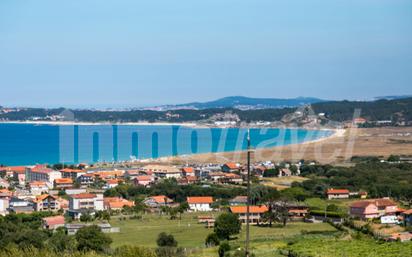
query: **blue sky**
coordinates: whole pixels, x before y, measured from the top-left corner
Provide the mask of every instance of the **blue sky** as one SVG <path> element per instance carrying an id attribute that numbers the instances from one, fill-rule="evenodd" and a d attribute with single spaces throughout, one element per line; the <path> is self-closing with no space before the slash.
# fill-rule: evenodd
<path id="1" fill-rule="evenodd" d="M 258 97 L 290 98 L 300 96 L 312 96 L 330 99 L 366 99 L 383 95 L 412 94 L 412 0 L 205 0 L 201 1 L 187 0 L 172 1 L 168 0 L 0 0 L 0 105 L 13 106 L 119 107 L 140 106 L 210 100 L 224 96 L 239 95 Z"/>

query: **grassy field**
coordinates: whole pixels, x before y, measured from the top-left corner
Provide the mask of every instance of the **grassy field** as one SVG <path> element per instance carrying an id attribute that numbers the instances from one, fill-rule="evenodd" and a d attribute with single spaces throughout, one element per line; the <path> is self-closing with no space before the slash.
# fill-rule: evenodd
<path id="1" fill-rule="evenodd" d="M 275 188 L 278 190 L 289 188 L 293 182 L 301 182 L 305 180 L 306 180 L 306 178 L 297 176 L 291 176 L 287 177 L 278 177 L 262 178 L 261 180 L 261 184 L 263 184 L 263 185 Z"/>
<path id="2" fill-rule="evenodd" d="M 412 242 L 402 243 L 397 242 L 393 243 L 381 243 L 369 238 L 364 238 L 353 240 L 349 239 L 317 238 L 311 238 L 309 239 L 298 240 L 295 244 L 286 247 L 300 256 L 327 257 L 334 256 L 357 257 L 376 257 L 374 256 L 385 257 L 412 256 Z"/>
<path id="3" fill-rule="evenodd" d="M 191 256 L 196 257 L 211 257 L 217 255 L 216 248 L 212 248 L 208 249 L 204 248 L 204 241 L 207 235 L 213 232 L 213 229 L 207 229 L 201 224 L 197 224 L 197 216 L 202 214 L 184 214 L 181 220 L 170 220 L 168 216 L 161 216 L 154 214 L 144 216 L 142 220 L 129 220 L 121 221 L 113 218 L 110 223 L 115 227 L 120 227 L 120 233 L 111 234 L 113 241 L 112 247 L 116 247 L 124 244 L 152 247 L 156 247 L 156 239 L 159 233 L 164 232 L 173 234 L 180 246 L 190 249 L 194 252 Z M 285 227 L 273 226 L 273 228 L 252 226 L 251 229 L 252 249 L 258 257 L 275 256 L 276 249 L 286 246 L 286 239 L 300 235 L 304 232 L 316 233 L 317 232 L 334 232 L 336 230 L 328 224 L 321 223 L 317 224 L 298 222 L 296 223 L 290 223 Z M 245 238 L 245 230 L 243 229 L 238 239 L 231 241 L 233 246 L 243 247 Z M 218 212 L 213 214 L 217 216 Z"/>

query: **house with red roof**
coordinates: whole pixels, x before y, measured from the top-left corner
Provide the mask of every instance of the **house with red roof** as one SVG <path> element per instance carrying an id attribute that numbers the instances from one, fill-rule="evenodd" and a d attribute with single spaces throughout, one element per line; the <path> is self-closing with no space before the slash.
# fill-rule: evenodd
<path id="1" fill-rule="evenodd" d="M 195 176 L 195 171 L 193 167 L 183 167 L 182 170 L 182 174 L 184 177 L 191 176 Z"/>
<path id="2" fill-rule="evenodd" d="M 229 163 L 225 163 L 221 168 L 223 173 L 224 172 L 232 172 L 239 171 L 241 167 L 240 164 L 232 162 L 227 162 Z"/>
<path id="3" fill-rule="evenodd" d="M 46 194 L 42 194 L 44 195 L 37 196 L 35 200 L 33 201 L 34 205 L 34 210 L 37 211 L 58 211 L 60 208 L 60 203 L 57 198 L 57 197 L 52 195 Z"/>
<path id="4" fill-rule="evenodd" d="M 331 188 L 326 191 L 327 198 L 330 200 L 331 199 L 348 199 L 350 195 L 350 194 L 349 190 L 345 189 L 337 189 Z"/>
<path id="5" fill-rule="evenodd" d="M 207 196 L 203 196 L 199 197 L 187 197 L 187 201 L 190 210 L 195 212 L 200 211 L 211 211 L 213 210 L 211 206 L 213 202 L 213 197 Z"/>
<path id="6" fill-rule="evenodd" d="M 43 224 L 43 228 L 45 229 L 54 230 L 60 227 L 64 227 L 65 223 L 65 219 L 64 216 L 51 216 L 53 217 L 48 217 L 42 218 Z"/>
<path id="7" fill-rule="evenodd" d="M 60 170 L 60 172 L 63 178 L 69 178 L 73 180 L 74 181 L 79 177 L 82 175 L 86 174 L 87 173 L 83 170 L 77 169 L 72 169 L 67 168 Z"/>
<path id="8" fill-rule="evenodd" d="M 143 202 L 146 205 L 151 208 L 159 208 L 165 206 L 170 206 L 174 203 L 173 200 L 168 197 L 164 195 L 158 195 L 156 196 L 151 196 L 146 198 Z"/>
<path id="9" fill-rule="evenodd" d="M 40 195 L 44 193 L 48 193 L 49 189 L 49 188 L 46 182 L 42 181 L 33 181 L 31 182 L 30 182 L 28 186 L 29 186 L 30 193 L 34 196 Z"/>
<path id="10" fill-rule="evenodd" d="M 136 179 L 132 180 L 134 181 L 134 185 L 139 186 L 143 186 L 147 187 L 151 185 L 154 181 L 154 177 L 149 175 L 141 175 L 134 178 Z"/>
<path id="11" fill-rule="evenodd" d="M 398 211 L 397 203 L 392 200 L 388 198 L 381 198 L 379 199 L 375 199 L 358 201 L 354 202 L 350 205 L 350 215 L 353 217 L 357 217 L 363 219 L 367 219 L 376 218 L 387 215 L 395 215 Z"/>
<path id="12" fill-rule="evenodd" d="M 126 206 L 131 207 L 135 206 L 134 202 L 118 197 L 104 197 L 103 202 L 104 200 L 104 209 L 107 210 L 120 210 L 124 207 Z"/>
<path id="13" fill-rule="evenodd" d="M 260 205 L 262 206 L 249 206 L 249 220 L 250 224 L 257 224 L 261 223 L 262 218 L 263 214 L 267 212 L 268 211 L 268 207 L 264 205 Z M 231 212 L 238 215 L 239 219 L 242 223 L 246 223 L 247 221 L 247 206 L 231 206 L 230 208 L 230 212 Z"/>
<path id="14" fill-rule="evenodd" d="M 72 178 L 62 178 L 58 179 L 55 179 L 54 184 L 54 188 L 59 189 L 63 189 L 72 188 L 73 186 L 73 182 Z"/>
<path id="15" fill-rule="evenodd" d="M 71 195 L 69 199 L 69 212 L 68 210 L 69 215 L 76 219 L 80 218 L 81 215 L 85 213 L 94 214 L 96 210 L 97 211 L 104 210 L 104 206 L 103 195 L 101 194 L 81 193 L 79 194 Z"/>

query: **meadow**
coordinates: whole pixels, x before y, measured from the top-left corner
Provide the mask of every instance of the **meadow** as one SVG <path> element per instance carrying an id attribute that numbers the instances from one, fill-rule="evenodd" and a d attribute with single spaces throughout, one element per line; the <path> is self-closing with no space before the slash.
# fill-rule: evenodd
<path id="1" fill-rule="evenodd" d="M 213 232 L 213 228 L 207 228 L 202 224 L 197 224 L 197 216 L 203 213 L 188 213 L 183 215 L 181 220 L 170 220 L 169 216 L 154 214 L 144 215 L 140 220 L 134 219 L 125 220 L 113 219 L 110 222 L 112 226 L 120 228 L 120 233 L 110 234 L 113 240 L 112 247 L 117 247 L 123 245 L 132 245 L 148 247 L 156 247 L 156 241 L 158 234 L 162 232 L 171 233 L 176 239 L 181 247 L 187 248 L 193 257 L 208 257 L 217 256 L 217 248 L 205 248 L 204 242 L 207 235 Z M 305 233 L 321 234 L 324 233 L 335 233 L 336 229 L 325 223 L 315 224 L 311 223 L 296 222 L 290 223 L 285 227 L 281 227 L 276 225 L 272 227 L 265 227 L 251 226 L 251 245 L 253 252 L 259 256 L 274 256 L 278 249 L 286 246 L 287 240 Z M 230 242 L 235 248 L 244 246 L 245 234 L 244 227 L 238 237 Z M 219 213 L 212 213 L 216 218 Z"/>

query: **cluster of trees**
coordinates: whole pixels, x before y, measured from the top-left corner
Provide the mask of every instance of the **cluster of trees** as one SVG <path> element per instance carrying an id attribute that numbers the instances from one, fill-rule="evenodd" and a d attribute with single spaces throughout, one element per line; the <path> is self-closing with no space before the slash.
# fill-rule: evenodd
<path id="1" fill-rule="evenodd" d="M 279 121 L 283 116 L 294 112 L 296 108 L 275 108 L 251 110 L 242 110 L 231 108 L 212 108 L 208 109 L 196 110 L 185 109 L 169 111 L 136 110 L 124 111 L 106 111 L 84 110 L 72 110 L 77 121 L 94 122 L 108 121 L 115 122 L 136 122 L 144 120 L 151 122 L 161 121 L 182 122 L 206 120 L 217 114 L 222 114 L 228 111 L 238 115 L 241 121 L 249 122 L 256 121 Z M 317 113 L 325 112 L 330 120 L 339 121 L 352 120 L 355 109 L 361 109 L 361 115 L 369 120 L 390 120 L 395 121 L 403 119 L 410 121 L 412 118 L 412 98 L 404 98 L 404 99 L 369 101 L 339 101 L 321 102 L 312 104 L 313 110 Z M 27 108 L 17 112 L 1 113 L 0 119 L 17 120 L 26 120 L 32 117 L 43 117 L 60 114 L 66 109 L 62 108 L 51 109 L 33 108 Z M 174 115 L 167 115 L 169 113 Z"/>
<path id="2" fill-rule="evenodd" d="M 328 165 L 306 165 L 301 168 L 301 174 L 310 179 L 299 183 L 294 183 L 293 186 L 302 188 L 313 196 L 321 197 L 325 197 L 325 191 L 329 188 L 346 188 L 352 191 L 366 190 L 371 197 L 391 197 L 402 200 L 412 199 L 412 164 L 408 163 L 383 163 L 375 161 L 359 162 L 355 167 L 336 167 Z"/>
<path id="3" fill-rule="evenodd" d="M 0 248 L 4 248 L 14 246 L 24 249 L 28 248 L 47 249 L 56 252 L 66 252 L 87 251 L 104 252 L 108 250 L 112 241 L 111 238 L 101 232 L 100 228 L 96 226 L 88 226 L 80 229 L 75 236 L 68 236 L 63 227 L 54 232 L 48 230 L 42 229 L 42 218 L 48 214 L 46 213 L 34 213 L 32 214 L 10 214 L 0 219 Z"/>
<path id="4" fill-rule="evenodd" d="M 216 185 L 212 185 L 207 187 L 200 185 L 179 185 L 175 179 L 167 179 L 153 185 L 149 188 L 141 186 L 137 186 L 128 184 L 123 184 L 111 189 L 105 191 L 105 197 L 113 197 L 117 196 L 129 199 L 135 199 L 146 195 L 150 196 L 157 195 L 165 195 L 170 198 L 175 200 L 177 202 L 182 202 L 186 201 L 187 196 L 210 196 L 221 199 L 230 199 L 236 196 L 246 194 L 246 188 L 236 187 L 228 187 Z"/>

